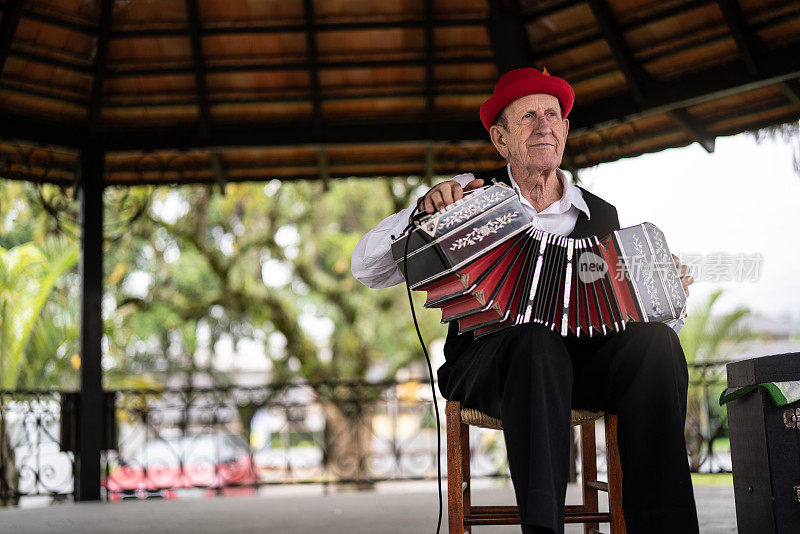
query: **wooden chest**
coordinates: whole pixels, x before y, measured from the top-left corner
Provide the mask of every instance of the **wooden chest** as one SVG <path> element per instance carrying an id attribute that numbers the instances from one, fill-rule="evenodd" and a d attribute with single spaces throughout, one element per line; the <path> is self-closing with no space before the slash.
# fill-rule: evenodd
<path id="1" fill-rule="evenodd" d="M 800 401 L 778 407 L 764 388 L 758 388 L 752 392 L 727 404 L 738 530 L 739 534 L 800 534 L 800 421 Z M 727 365 L 728 386 L 737 387 L 769 382 L 800 381 L 800 353 L 789 353 L 735 362 Z"/>

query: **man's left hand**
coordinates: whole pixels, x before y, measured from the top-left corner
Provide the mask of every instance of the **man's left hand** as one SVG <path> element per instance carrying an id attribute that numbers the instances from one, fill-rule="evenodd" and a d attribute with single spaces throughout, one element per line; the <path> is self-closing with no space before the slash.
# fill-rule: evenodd
<path id="1" fill-rule="evenodd" d="M 679 274 L 683 288 L 687 297 L 689 296 L 689 290 L 688 286 L 692 284 L 694 281 L 693 277 L 689 273 L 689 267 L 680 263 L 679 259 L 676 255 L 672 254 L 672 257 Z"/>

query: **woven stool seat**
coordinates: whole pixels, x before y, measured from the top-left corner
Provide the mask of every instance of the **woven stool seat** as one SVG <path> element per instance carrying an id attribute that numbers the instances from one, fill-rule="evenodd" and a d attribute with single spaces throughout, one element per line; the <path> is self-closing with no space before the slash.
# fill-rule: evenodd
<path id="1" fill-rule="evenodd" d="M 493 418 L 475 409 L 461 407 L 461 421 L 465 424 L 490 429 L 502 430 L 502 420 Z M 571 422 L 572 426 L 579 426 L 603 417 L 603 412 L 593 412 L 582 410 L 571 410 Z"/>

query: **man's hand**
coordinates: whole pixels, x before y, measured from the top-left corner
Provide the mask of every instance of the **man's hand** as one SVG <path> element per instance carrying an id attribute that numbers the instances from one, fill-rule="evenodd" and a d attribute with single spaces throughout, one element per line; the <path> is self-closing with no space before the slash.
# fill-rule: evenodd
<path id="1" fill-rule="evenodd" d="M 689 267 L 680 263 L 679 259 L 676 255 L 672 254 L 672 257 L 679 274 L 685 293 L 688 298 L 689 292 L 688 286 L 692 284 L 694 281 L 693 277 L 689 275 Z"/>
<path id="2" fill-rule="evenodd" d="M 426 194 L 417 200 L 417 206 L 420 211 L 424 209 L 427 213 L 432 214 L 437 210 L 441 210 L 463 197 L 463 193 L 483 186 L 483 179 L 473 179 L 462 189 L 458 182 L 454 180 L 443 182 L 430 189 Z"/>

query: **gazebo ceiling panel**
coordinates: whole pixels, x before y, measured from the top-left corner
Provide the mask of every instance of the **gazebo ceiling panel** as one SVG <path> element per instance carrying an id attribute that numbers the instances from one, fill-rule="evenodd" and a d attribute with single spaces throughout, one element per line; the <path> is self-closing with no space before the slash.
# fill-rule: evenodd
<path id="1" fill-rule="evenodd" d="M 666 20 L 657 20 L 630 30 L 625 33 L 626 42 L 635 50 L 646 51 L 645 49 L 653 47 L 663 47 L 665 43 L 676 43 L 699 33 L 717 32 L 721 30 L 728 32 L 721 12 L 716 4 L 706 4 L 676 15 Z"/>
<path id="2" fill-rule="evenodd" d="M 209 65 L 234 62 L 251 61 L 253 57 L 271 58 L 280 58 L 282 62 L 294 61 L 292 62 L 305 61 L 307 57 L 306 36 L 301 33 L 267 33 L 263 34 L 207 35 L 202 37 L 202 43 L 206 61 Z M 279 63 L 272 59 L 271 63 Z"/>
<path id="3" fill-rule="evenodd" d="M 782 91 L 776 86 L 767 86 L 695 105 L 686 108 L 689 113 L 704 120 L 715 120 L 721 117 L 734 116 L 755 108 L 761 108 L 765 105 L 781 105 L 786 103 L 786 98 Z"/>
<path id="4" fill-rule="evenodd" d="M 88 25 L 96 25 L 100 11 L 98 2 L 94 2 L 83 0 L 26 0 L 26 9 L 37 12 L 45 13 L 66 20 L 82 23 Z"/>
<path id="5" fill-rule="evenodd" d="M 216 92 L 237 91 L 256 93 L 270 93 L 274 96 L 278 96 L 282 92 L 293 95 L 302 94 L 306 96 L 310 96 L 309 81 L 309 73 L 302 71 L 274 71 L 272 72 L 242 72 L 220 73 L 209 73 L 206 78 L 207 89 L 212 93 Z"/>
<path id="6" fill-rule="evenodd" d="M 70 30 L 53 24 L 23 17 L 19 22 L 15 35 L 14 44 L 15 48 L 36 49 L 58 54 L 81 61 L 91 57 L 94 51 L 95 40 L 88 35 Z"/>
<path id="7" fill-rule="evenodd" d="M 155 125 L 162 124 L 168 120 L 174 124 L 191 124 L 196 120 L 197 114 L 196 105 L 192 104 L 186 105 L 133 106 L 112 106 L 104 108 L 102 112 L 102 119 L 109 124 L 124 124 L 134 121 L 143 124 Z"/>
<path id="8" fill-rule="evenodd" d="M 401 16 L 407 18 L 423 18 L 425 10 L 424 0 L 401 0 L 389 2 L 378 0 L 313 0 L 314 16 L 321 22 L 343 22 L 360 21 L 366 18 L 374 20 L 391 20 Z M 298 2 L 301 6 L 302 15 L 302 2 Z"/>
<path id="9" fill-rule="evenodd" d="M 138 29 L 144 27 L 150 28 L 161 26 L 186 26 L 187 17 L 185 0 L 167 0 L 141 1 L 119 2 L 112 13 L 111 25 L 114 29 Z"/>
<path id="10" fill-rule="evenodd" d="M 215 26 L 228 27 L 234 25 L 245 25 L 250 24 L 254 21 L 266 21 L 271 20 L 277 23 L 302 23 L 305 16 L 302 1 L 269 0 L 228 0 L 224 1 L 214 0 L 198 0 L 198 9 L 204 26 Z"/>
<path id="11" fill-rule="evenodd" d="M 1 80 L 17 80 L 21 82 L 31 84 L 34 88 L 45 89 L 59 89 L 77 92 L 87 97 L 91 87 L 92 79 L 90 75 L 63 68 L 51 66 L 12 57 L 8 57 Z"/>
<path id="12" fill-rule="evenodd" d="M 735 57 L 738 51 L 736 44 L 732 38 L 728 38 L 716 41 L 687 50 L 681 51 L 643 63 L 644 70 L 657 80 L 666 80 L 679 78 L 683 75 L 700 70 L 701 66 L 710 67 L 729 62 L 731 57 Z"/>
<path id="13" fill-rule="evenodd" d="M 458 57 L 472 53 L 476 50 L 480 50 L 482 54 L 486 53 L 490 46 L 488 34 L 485 28 L 482 26 L 468 25 L 470 26 L 453 26 L 441 27 L 434 29 L 433 36 L 433 40 L 437 56 L 451 57 Z"/>
<path id="14" fill-rule="evenodd" d="M 183 155 L 200 165 L 191 179 L 168 164 L 160 165 L 185 181 L 240 180 L 264 175 L 305 178 L 321 174 L 319 148 L 325 149 L 329 177 L 374 173 L 439 171 L 496 164 L 497 159 L 476 116 L 501 72 L 513 65 L 536 65 L 571 81 L 577 95 L 568 158 L 578 167 L 788 120 L 800 115 L 800 4 L 795 0 L 738 0 L 743 14 L 726 15 L 713 0 L 524 0 L 499 2 L 491 11 L 489 0 L 411 0 L 391 3 L 375 0 L 295 1 L 197 0 L 196 19 L 185 0 L 115 0 L 107 33 L 99 29 L 102 2 L 95 0 L 26 0 L 19 23 L 11 29 L 9 53 L 0 60 L 0 135 L 79 148 L 93 130 L 99 133 L 109 151 L 107 161 L 128 150 L 136 160 L 145 151 L 160 154 L 183 148 L 203 153 L 203 157 Z M 211 171 L 210 150 L 222 156 L 225 177 Z M 108 180 L 121 180 L 131 169 L 115 168 Z"/>
<path id="15" fill-rule="evenodd" d="M 309 119 L 312 115 L 312 103 L 305 101 L 282 101 L 277 102 L 249 102 L 210 104 L 210 111 L 212 118 L 222 124 L 237 123 L 241 125 L 241 130 L 245 132 L 249 129 L 245 125 L 251 121 L 292 121 Z M 252 139 L 247 145 L 255 145 L 259 144 L 257 137 Z"/>
<path id="16" fill-rule="evenodd" d="M 319 81 L 322 88 L 337 88 L 346 87 L 363 88 L 367 86 L 376 87 L 384 86 L 388 84 L 405 84 L 412 83 L 425 84 L 425 69 L 421 67 L 381 67 L 373 68 L 326 69 L 319 73 Z"/>
<path id="17" fill-rule="evenodd" d="M 796 18 L 787 20 L 777 24 L 770 28 L 761 29 L 756 32 L 759 40 L 767 46 L 776 47 L 789 45 L 800 40 L 800 19 Z"/>
<path id="18" fill-rule="evenodd" d="M 528 35 L 534 55 L 539 49 L 563 45 L 578 38 L 582 38 L 597 33 L 597 24 L 587 3 L 576 3 L 567 8 L 531 21 L 526 24 Z"/>
<path id="19" fill-rule="evenodd" d="M 177 93 L 194 95 L 195 81 L 193 76 L 186 74 L 172 75 L 146 76 L 124 78 L 113 78 L 108 80 L 105 85 L 105 94 L 109 97 L 139 95 L 143 96 L 164 94 L 171 95 Z"/>
<path id="20" fill-rule="evenodd" d="M 13 90 L 0 86 L 0 109 L 16 113 L 23 113 L 27 116 L 45 118 L 58 117 L 65 122 L 72 124 L 81 124 L 86 118 L 87 107 L 78 103 L 46 97 L 41 94 L 34 94 L 30 92 Z"/>
<path id="21" fill-rule="evenodd" d="M 796 106 L 789 104 L 766 106 L 749 112 L 745 111 L 736 116 L 730 116 L 724 119 L 712 122 L 707 125 L 709 132 L 722 134 L 745 127 L 757 120 L 761 121 L 780 122 L 783 118 L 792 116 L 792 114 L 797 115 Z"/>
<path id="22" fill-rule="evenodd" d="M 318 32 L 316 37 L 318 57 L 322 61 L 336 61 L 349 60 L 354 61 L 376 59 L 411 59 L 424 60 L 425 52 L 424 31 L 420 29 L 413 29 L 404 28 L 400 29 L 329 31 Z"/>
<path id="23" fill-rule="evenodd" d="M 115 59 L 115 63 L 130 66 L 174 64 L 188 64 L 191 60 L 191 47 L 188 37 L 139 37 L 137 38 L 114 39 L 109 41 L 109 55 Z"/>
<path id="24" fill-rule="evenodd" d="M 604 72 L 603 74 L 585 79 L 572 84 L 576 95 L 576 103 L 579 104 L 585 103 L 612 95 L 619 94 L 626 91 L 626 81 L 622 72 L 617 70 L 609 72 Z"/>
<path id="25" fill-rule="evenodd" d="M 388 97 L 384 98 L 368 98 L 347 100 L 327 101 L 322 102 L 322 111 L 327 115 L 336 117 L 340 119 L 367 118 L 377 115 L 400 117 L 404 115 L 419 115 L 424 114 L 426 107 L 426 100 L 422 97 Z M 369 128 L 365 126 L 365 137 L 367 134 Z"/>
<path id="26" fill-rule="evenodd" d="M 433 0 L 434 8 L 435 13 L 443 18 L 456 20 L 466 18 L 487 18 L 489 9 L 488 4 L 485 0 Z M 424 8 L 421 10 L 424 15 Z M 417 2 L 422 4 L 423 2 Z"/>

